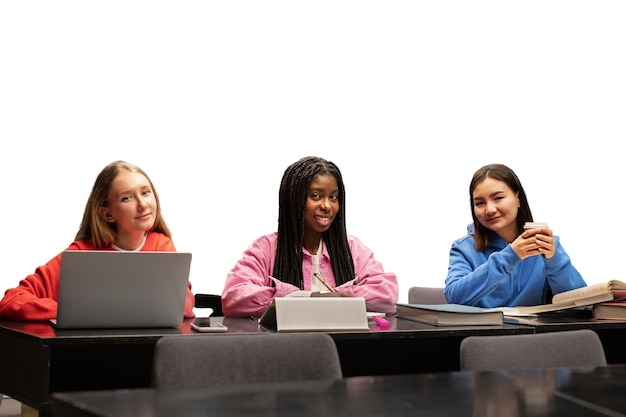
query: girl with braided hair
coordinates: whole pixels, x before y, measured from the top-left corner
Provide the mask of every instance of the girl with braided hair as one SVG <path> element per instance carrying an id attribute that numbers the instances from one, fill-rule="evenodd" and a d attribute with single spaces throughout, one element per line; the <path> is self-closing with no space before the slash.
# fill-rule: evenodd
<path id="1" fill-rule="evenodd" d="M 305 157 L 290 165 L 284 172 L 279 191 L 279 208 L 278 231 L 261 237 L 255 240 L 228 274 L 222 296 L 224 316 L 260 316 L 273 298 L 290 295 L 311 296 L 337 296 L 360 297 L 365 298 L 367 310 L 394 314 L 398 295 L 398 285 L 395 273 L 385 272 L 381 263 L 374 258 L 373 252 L 357 238 L 347 234 L 345 216 L 345 188 L 340 170 L 334 163 L 318 157 Z"/>

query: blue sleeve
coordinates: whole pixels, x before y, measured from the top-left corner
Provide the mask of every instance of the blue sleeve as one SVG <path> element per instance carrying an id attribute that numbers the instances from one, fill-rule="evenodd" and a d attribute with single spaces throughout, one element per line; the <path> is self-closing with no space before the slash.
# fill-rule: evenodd
<path id="1" fill-rule="evenodd" d="M 450 303 L 489 307 L 504 306 L 508 300 L 512 291 L 518 291 L 511 279 L 508 279 L 513 269 L 521 260 L 509 245 L 499 251 L 491 252 L 479 252 L 474 248 L 473 239 L 466 238 L 455 241 L 452 246 L 450 253 L 448 273 L 445 283 L 445 293 L 446 299 Z"/>
<path id="2" fill-rule="evenodd" d="M 554 294 L 586 286 L 587 285 L 581 275 L 573 265 L 569 256 L 560 244 L 560 239 L 555 236 L 556 251 L 552 258 L 544 260 L 544 273 L 548 280 L 551 289 Z"/>

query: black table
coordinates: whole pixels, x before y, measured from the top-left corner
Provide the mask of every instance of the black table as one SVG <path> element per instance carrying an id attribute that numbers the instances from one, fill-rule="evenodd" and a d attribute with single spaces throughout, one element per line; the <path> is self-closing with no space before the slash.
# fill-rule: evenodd
<path id="1" fill-rule="evenodd" d="M 237 385 L 215 389 L 183 389 L 169 390 L 145 389 L 55 393 L 52 400 L 55 414 L 70 417 L 90 417 L 113 416 L 122 417 L 153 416 L 200 417 L 208 416 L 227 417 L 339 416 L 343 417 L 392 416 L 426 416 L 430 417 L 481 416 L 626 416 L 626 365 L 611 365 L 599 368 L 554 369 L 519 371 L 457 372 L 351 377 L 333 381 L 304 381 L 280 383 Z"/>
<path id="2" fill-rule="evenodd" d="M 189 327 L 191 320 L 187 320 L 178 329 L 91 330 L 57 330 L 47 322 L 36 323 L 0 321 L 0 392 L 38 410 L 41 416 L 51 415 L 49 394 L 53 392 L 150 387 L 154 344 L 162 335 L 175 334 L 197 335 Z M 459 348 L 462 338 L 473 335 L 534 333 L 533 327 L 507 324 L 503 326 L 469 326 L 445 328 L 389 317 L 390 330 L 380 330 L 372 320 L 369 331 L 330 333 L 337 346 L 344 376 L 375 375 L 459 370 Z M 230 333 L 259 333 L 267 331 L 252 320 L 247 318 L 224 318 Z M 370 359 L 362 360 L 363 355 Z"/>

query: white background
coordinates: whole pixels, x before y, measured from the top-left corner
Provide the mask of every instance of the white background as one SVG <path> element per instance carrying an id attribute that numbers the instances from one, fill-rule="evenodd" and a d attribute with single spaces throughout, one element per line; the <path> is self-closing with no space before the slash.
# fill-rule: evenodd
<path id="1" fill-rule="evenodd" d="M 624 226 L 624 140 L 626 132 L 626 7 L 622 1 L 308 1 L 80 1 L 5 1 L 0 3 L 0 89 L 1 187 L 0 291 L 9 288 L 69 245 L 76 232 L 95 177 L 108 162 L 123 159 L 141 166 L 155 183 L 177 250 L 193 252 L 191 279 L 195 292 L 220 293 L 227 273 L 254 238 L 277 229 L 279 182 L 286 166 L 305 155 L 322 156 L 339 164 L 347 187 L 347 229 L 370 247 L 387 270 L 398 273 L 401 303 L 406 301 L 410 286 L 442 286 L 446 276 L 450 243 L 463 235 L 471 220 L 468 187 L 473 172 L 485 163 L 500 162 L 511 166 L 522 179 L 536 221 L 548 221 L 588 283 L 626 278 L 622 265 Z"/>

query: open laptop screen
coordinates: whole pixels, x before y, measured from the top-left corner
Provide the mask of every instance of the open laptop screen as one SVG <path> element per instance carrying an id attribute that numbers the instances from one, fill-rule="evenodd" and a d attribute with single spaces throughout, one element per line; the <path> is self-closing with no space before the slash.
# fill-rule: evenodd
<path id="1" fill-rule="evenodd" d="M 58 300 L 58 311 L 55 326 L 59 328 L 130 328 L 153 327 L 174 327 L 182 324 L 191 262 L 191 253 L 183 252 L 163 252 L 79 251 L 66 251 L 62 255 Z"/>

